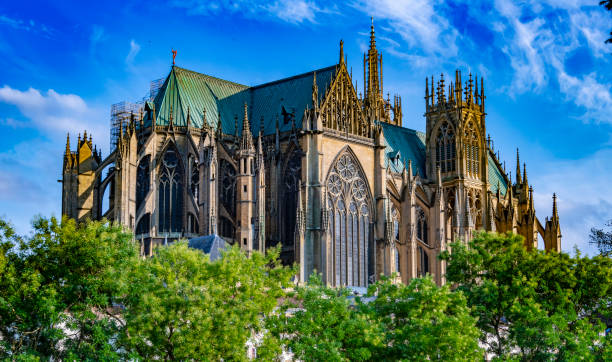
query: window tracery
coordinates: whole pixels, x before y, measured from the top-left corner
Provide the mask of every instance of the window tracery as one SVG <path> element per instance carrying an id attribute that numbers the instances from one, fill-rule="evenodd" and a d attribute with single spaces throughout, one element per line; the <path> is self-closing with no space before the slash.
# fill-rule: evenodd
<path id="1" fill-rule="evenodd" d="M 337 160 L 330 170 L 327 180 L 327 205 L 329 217 L 328 237 L 332 245 L 332 267 L 334 276 L 332 282 L 335 286 L 367 286 L 368 278 L 368 262 L 369 254 L 368 247 L 370 235 L 370 208 L 371 202 L 365 177 L 351 154 L 345 152 Z"/>
<path id="2" fill-rule="evenodd" d="M 136 181 L 136 209 L 138 210 L 144 201 L 150 189 L 150 155 L 145 155 L 147 156 L 143 157 L 138 165 Z"/>
<path id="3" fill-rule="evenodd" d="M 222 205 L 230 216 L 234 217 L 236 209 L 236 170 L 232 164 L 228 161 L 224 159 L 221 159 L 219 165 L 221 173 L 220 196 L 220 200 Z"/>
<path id="4" fill-rule="evenodd" d="M 480 152 L 477 134 L 475 130 L 472 122 L 469 122 L 465 131 L 464 140 L 466 156 L 466 166 L 468 175 L 475 177 L 479 177 L 479 164 Z"/>
<path id="5" fill-rule="evenodd" d="M 417 275 L 418 277 L 422 277 L 428 274 L 429 272 L 429 258 L 427 253 L 425 249 L 418 245 L 417 250 L 418 257 L 417 270 Z"/>
<path id="6" fill-rule="evenodd" d="M 199 199 L 199 187 L 200 183 L 199 170 L 199 164 L 197 158 L 190 154 L 189 160 L 190 170 L 190 190 L 196 204 L 197 206 Z"/>
<path id="7" fill-rule="evenodd" d="M 427 218 L 424 210 L 420 206 L 416 206 L 416 221 L 417 239 L 424 243 L 428 245 L 428 227 Z"/>
<path id="8" fill-rule="evenodd" d="M 159 189 L 159 228 L 160 232 L 180 232 L 182 227 L 182 221 L 183 211 L 182 207 L 183 193 L 183 170 L 181 166 L 177 150 L 173 148 L 168 148 L 164 155 L 160 166 Z"/>
<path id="9" fill-rule="evenodd" d="M 456 152 L 454 134 L 453 130 L 447 122 L 443 122 L 440 126 L 436 140 L 436 166 L 440 168 L 441 173 L 453 172 L 456 168 L 455 164 Z"/>
<path id="10" fill-rule="evenodd" d="M 302 159 L 300 150 L 294 150 L 289 156 L 283 175 L 282 194 L 282 202 L 281 206 L 283 215 L 282 232 L 282 257 L 283 261 L 289 264 L 293 263 L 295 258 L 294 251 L 294 240 L 296 220 L 297 202 L 297 196 L 299 185 L 299 181 L 301 177 L 301 163 Z"/>

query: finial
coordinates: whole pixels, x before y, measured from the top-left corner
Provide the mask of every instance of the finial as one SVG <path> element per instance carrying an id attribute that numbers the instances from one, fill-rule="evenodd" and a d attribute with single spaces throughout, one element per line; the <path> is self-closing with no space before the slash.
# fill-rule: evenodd
<path id="1" fill-rule="evenodd" d="M 205 128 L 207 124 L 206 109 L 207 108 L 203 108 L 202 119 L 202 126 L 200 127 Z"/>
<path id="2" fill-rule="evenodd" d="M 526 185 L 528 184 L 527 177 L 526 167 L 526 163 L 523 163 L 523 181 Z"/>
<path id="3" fill-rule="evenodd" d="M 370 43 L 370 48 L 373 49 L 375 48 L 375 34 L 374 30 L 373 17 L 371 17 L 371 26 Z"/>
<path id="4" fill-rule="evenodd" d="M 171 64 L 175 65 L 175 59 L 177 54 L 177 50 L 172 49 L 171 51 L 172 53 L 172 59 L 173 63 Z"/>
<path id="5" fill-rule="evenodd" d="M 344 56 L 343 45 L 343 41 L 341 38 L 340 43 L 340 51 L 339 60 L 339 64 L 343 64 L 344 62 Z"/>
<path id="6" fill-rule="evenodd" d="M 553 209 L 552 213 L 553 213 L 552 217 L 556 219 L 558 219 L 557 201 L 557 198 L 556 193 L 553 193 Z"/>
<path id="7" fill-rule="evenodd" d="M 67 133 L 66 150 L 66 154 L 70 154 L 70 142 L 69 133 Z"/>

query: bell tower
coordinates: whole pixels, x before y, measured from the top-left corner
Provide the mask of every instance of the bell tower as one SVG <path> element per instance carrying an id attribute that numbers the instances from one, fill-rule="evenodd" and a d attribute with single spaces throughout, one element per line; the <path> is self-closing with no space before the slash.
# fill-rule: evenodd
<path id="1" fill-rule="evenodd" d="M 461 72 L 457 70 L 455 74 L 455 80 L 446 85 L 444 75 L 440 74 L 440 80 L 436 83 L 433 76 L 426 79 L 425 95 L 426 107 L 426 146 L 427 150 L 426 171 L 429 182 L 434 183 L 439 169 L 449 208 L 453 211 L 447 216 L 448 226 L 452 225 L 450 237 L 468 239 L 474 229 L 487 228 L 488 209 L 484 206 L 488 204 L 488 146 L 485 141 L 486 132 L 484 82 L 481 77 L 479 87 L 477 75 L 474 80 L 471 73 L 467 82 L 462 84 Z"/>

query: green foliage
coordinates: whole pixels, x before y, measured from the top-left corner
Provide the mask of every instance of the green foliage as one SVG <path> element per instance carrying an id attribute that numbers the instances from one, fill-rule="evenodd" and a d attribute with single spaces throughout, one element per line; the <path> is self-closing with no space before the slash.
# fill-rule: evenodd
<path id="1" fill-rule="evenodd" d="M 137 262 L 130 277 L 130 288 L 125 301 L 125 317 L 126 329 L 122 339 L 125 347 L 132 355 L 147 359 L 177 359 L 182 360 L 200 356 L 215 360 L 246 360 L 245 342 L 255 333 L 261 332 L 263 318 L 271 312 L 277 304 L 277 299 L 284 295 L 283 287 L 288 287 L 293 270 L 281 267 L 278 261 L 279 249 L 272 250 L 265 256 L 255 251 L 249 258 L 237 247 L 230 248 L 219 261 L 212 262 L 199 251 L 188 248 L 186 243 L 180 242 L 168 247 L 157 248 L 155 257 Z M 265 346 L 262 350 L 280 350 L 272 346 Z M 267 338 L 266 343 L 275 342 Z"/>
<path id="2" fill-rule="evenodd" d="M 452 243 L 452 252 L 443 254 L 441 258 L 447 260 L 447 281 L 457 284 L 457 290 L 465 294 L 474 316 L 478 318 L 477 324 L 482 332 L 481 341 L 487 346 L 488 352 L 505 359 L 512 358 L 532 360 L 565 359 L 592 359 L 605 353 L 609 342 L 599 334 L 606 328 L 601 324 L 600 319 L 610 317 L 612 302 L 612 260 L 599 256 L 592 258 L 583 257 L 577 252 L 575 258 L 566 254 L 538 250 L 526 251 L 521 236 L 510 234 L 480 233 L 467 246 L 462 243 Z"/>
<path id="3" fill-rule="evenodd" d="M 275 316 L 269 318 L 267 324 L 271 334 L 282 341 L 294 354 L 297 359 L 309 361 L 364 361 L 372 358 L 372 353 L 380 343 L 380 337 L 379 325 L 365 314 L 361 313 L 352 306 L 349 297 L 350 291 L 346 289 L 326 287 L 318 275 L 313 274 L 306 286 L 297 287 L 296 294 L 285 303 Z"/>
<path id="4" fill-rule="evenodd" d="M 92 222 L 81 225 L 67 219 L 60 224 L 55 218 L 47 219 L 39 218 L 34 221 L 34 233 L 28 238 L 17 236 L 7 222 L 0 220 L 0 357 L 30 360 L 40 357 L 62 359 L 117 359 L 117 352 L 110 346 L 111 338 L 117 334 L 118 326 L 112 314 L 107 313 L 113 305 L 113 297 L 121 293 L 125 286 L 124 267 L 138 255 L 131 240 L 131 234 L 120 227 L 106 222 Z"/>
<path id="5" fill-rule="evenodd" d="M 476 321 L 471 315 L 464 296 L 460 293 L 452 293 L 448 286 L 438 287 L 430 277 L 413 279 L 409 285 L 392 283 L 390 279 L 384 279 L 369 287 L 369 295 L 376 298 L 360 307 L 381 324 L 383 347 L 377 350 L 377 359 L 390 360 L 419 361 L 430 360 L 458 361 L 477 360 L 483 357 L 483 352 L 478 345 L 479 332 L 475 325 Z"/>

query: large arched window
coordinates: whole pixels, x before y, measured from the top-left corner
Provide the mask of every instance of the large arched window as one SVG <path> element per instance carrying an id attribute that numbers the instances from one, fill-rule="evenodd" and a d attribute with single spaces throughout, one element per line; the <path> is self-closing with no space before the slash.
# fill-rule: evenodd
<path id="1" fill-rule="evenodd" d="M 441 173 L 453 172 L 456 168 L 455 164 L 456 154 L 454 133 L 450 125 L 446 122 L 443 122 L 440 127 L 436 139 L 436 166 L 440 168 Z"/>
<path id="2" fill-rule="evenodd" d="M 183 208 L 183 168 L 179 159 L 179 155 L 176 149 L 171 147 L 167 149 L 164 155 L 160 166 L 159 187 L 159 228 L 160 232 L 178 232 L 182 231 Z"/>
<path id="3" fill-rule="evenodd" d="M 346 152 L 340 156 L 332 167 L 327 178 L 327 191 L 329 219 L 328 238 L 332 244 L 332 260 L 333 278 L 332 283 L 336 286 L 367 286 L 368 278 L 368 271 L 370 228 L 370 215 L 371 201 L 365 177 L 359 168 L 355 159 L 350 153 Z"/>
<path id="4" fill-rule="evenodd" d="M 236 208 L 236 170 L 232 164 L 228 161 L 222 158 L 219 165 L 220 169 L 221 180 L 220 189 L 220 200 L 222 205 L 230 216 L 234 217 Z"/>
<path id="5" fill-rule="evenodd" d="M 294 243 L 297 205 L 297 198 L 298 186 L 301 175 L 301 152 L 296 150 L 289 157 L 285 167 L 283 177 L 281 211 L 283 216 L 281 237 L 282 246 L 281 259 L 287 264 L 292 264 L 295 260 L 295 247 Z"/>
<path id="6" fill-rule="evenodd" d="M 429 258 L 427 252 L 420 246 L 418 246 L 417 249 L 418 260 L 417 263 L 417 275 L 418 277 L 422 277 L 428 274 L 429 272 Z"/>
<path id="7" fill-rule="evenodd" d="M 423 209 L 417 205 L 415 215 L 416 213 L 416 227 L 417 239 L 423 243 L 428 244 L 428 229 L 427 218 L 425 213 Z"/>
<path id="8" fill-rule="evenodd" d="M 138 165 L 137 171 L 136 184 L 136 210 L 138 210 L 144 201 L 149 191 L 150 187 L 150 173 L 149 175 L 150 167 L 150 155 L 146 155 L 146 156 L 142 158 Z"/>
<path id="9" fill-rule="evenodd" d="M 199 164 L 197 158 L 193 155 L 189 155 L 189 163 L 190 185 L 190 190 L 196 204 L 198 205 L 200 179 L 199 174 Z"/>
<path id="10" fill-rule="evenodd" d="M 466 157 L 466 162 L 467 174 L 473 177 L 479 177 L 479 162 L 480 152 L 477 134 L 475 130 L 472 122 L 469 122 L 466 127 L 464 141 Z"/>

